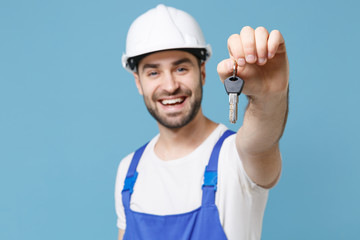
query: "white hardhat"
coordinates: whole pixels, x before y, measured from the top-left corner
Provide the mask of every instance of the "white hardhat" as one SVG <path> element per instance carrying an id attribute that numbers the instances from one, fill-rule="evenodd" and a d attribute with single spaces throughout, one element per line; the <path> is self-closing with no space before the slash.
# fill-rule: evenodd
<path id="1" fill-rule="evenodd" d="M 174 49 L 181 49 L 191 52 L 205 62 L 210 57 L 212 52 L 209 44 L 206 44 L 204 37 L 199 25 L 193 17 L 186 12 L 160 4 L 155 8 L 148 11 L 137 18 L 132 24 L 128 32 L 126 43 L 126 53 L 123 54 L 122 59 L 123 67 L 131 72 L 136 70 L 137 63 L 142 58 L 140 57 L 153 52 Z"/>

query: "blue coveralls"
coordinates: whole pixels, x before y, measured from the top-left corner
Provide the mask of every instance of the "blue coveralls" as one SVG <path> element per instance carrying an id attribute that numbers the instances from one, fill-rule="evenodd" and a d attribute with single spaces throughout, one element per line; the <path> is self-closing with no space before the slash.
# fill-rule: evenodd
<path id="1" fill-rule="evenodd" d="M 220 222 L 218 210 L 215 204 L 215 194 L 217 186 L 217 173 L 219 152 L 223 143 L 226 138 L 234 133 L 228 129 L 220 138 L 215 145 L 213 149 L 207 166 L 204 175 L 204 183 L 202 187 L 202 203 L 200 207 L 190 212 L 179 214 L 161 216 L 137 212 L 130 209 L 130 200 L 134 185 L 138 174 L 136 171 L 137 166 L 147 144 L 138 149 L 134 154 L 126 176 L 124 187 L 122 191 L 122 197 L 126 218 L 126 228 L 123 240 L 226 240 L 227 238 Z"/>

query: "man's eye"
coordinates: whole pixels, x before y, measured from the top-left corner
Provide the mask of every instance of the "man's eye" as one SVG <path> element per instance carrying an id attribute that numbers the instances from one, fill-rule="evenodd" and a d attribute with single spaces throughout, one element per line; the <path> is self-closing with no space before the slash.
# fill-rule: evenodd
<path id="1" fill-rule="evenodd" d="M 185 72 L 187 69 L 183 67 L 180 67 L 176 69 L 178 70 L 176 71 L 181 72 Z"/>
<path id="2" fill-rule="evenodd" d="M 153 71 L 152 71 L 148 73 L 148 76 L 156 76 L 158 73 L 159 72 Z"/>

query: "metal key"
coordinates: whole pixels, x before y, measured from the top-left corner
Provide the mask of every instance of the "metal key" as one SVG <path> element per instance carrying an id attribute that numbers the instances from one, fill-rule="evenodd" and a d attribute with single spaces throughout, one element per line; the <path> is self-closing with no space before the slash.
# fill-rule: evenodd
<path id="1" fill-rule="evenodd" d="M 244 81 L 236 75 L 237 75 L 237 63 L 238 62 L 234 61 L 233 75 L 232 76 L 225 79 L 224 83 L 227 94 L 228 92 L 229 98 L 229 121 L 232 123 L 236 123 L 237 119 L 238 102 L 238 98 L 242 90 L 244 85 Z"/>

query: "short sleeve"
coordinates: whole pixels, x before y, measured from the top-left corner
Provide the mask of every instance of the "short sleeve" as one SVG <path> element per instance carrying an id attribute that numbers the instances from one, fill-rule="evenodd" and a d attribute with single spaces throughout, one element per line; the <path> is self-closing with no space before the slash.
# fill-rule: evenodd
<path id="1" fill-rule="evenodd" d="M 268 192 L 268 189 L 266 189 L 256 184 L 248 175 L 245 170 L 242 162 L 237 151 L 236 146 L 235 139 L 236 141 L 236 135 L 234 134 L 224 141 L 223 152 L 223 154 L 228 155 L 223 158 L 228 159 L 228 164 L 226 164 L 229 170 L 232 169 L 235 174 L 244 187 L 244 186 L 248 189 L 253 191 L 264 192 Z"/>
<path id="2" fill-rule="evenodd" d="M 228 239 L 260 239 L 262 227 L 262 222 L 269 191 L 259 186 L 250 179 L 245 170 L 236 148 L 235 139 L 235 134 L 227 138 L 224 142 L 220 152 L 218 168 L 218 190 L 216 193 L 216 204 L 219 210 L 220 221 L 227 235 Z"/>
<path id="3" fill-rule="evenodd" d="M 134 153 L 130 154 L 122 160 L 121 161 L 118 168 L 117 173 L 115 185 L 115 208 L 117 216 L 117 228 L 125 230 L 126 228 L 126 219 L 123 205 L 122 200 L 122 191 L 124 184 L 125 177 L 131 161 L 133 154 Z"/>

